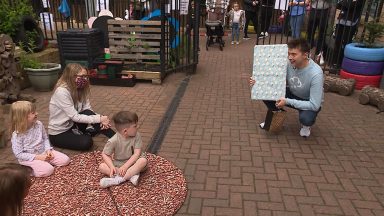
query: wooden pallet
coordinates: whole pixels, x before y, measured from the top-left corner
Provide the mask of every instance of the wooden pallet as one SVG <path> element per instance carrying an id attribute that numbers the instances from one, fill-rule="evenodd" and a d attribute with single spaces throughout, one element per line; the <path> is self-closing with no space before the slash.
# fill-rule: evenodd
<path id="1" fill-rule="evenodd" d="M 124 20 L 108 20 L 109 41 L 111 57 L 115 59 L 120 59 L 124 61 L 124 64 L 156 64 L 160 65 L 160 51 L 161 29 L 161 22 L 159 21 Z"/>
<path id="2" fill-rule="evenodd" d="M 111 57 L 114 59 L 118 59 L 122 60 L 127 68 L 135 68 L 135 64 L 137 65 L 160 66 L 160 52 L 161 30 L 161 21 L 124 20 L 108 20 L 109 43 L 110 47 Z M 122 74 L 134 74 L 137 79 L 151 80 L 153 83 L 160 84 L 162 79 L 160 70 L 158 71 L 149 71 L 128 69 L 122 71 Z"/>
<path id="3" fill-rule="evenodd" d="M 136 76 L 136 79 L 149 80 L 153 81 L 152 82 L 152 84 L 161 84 L 162 80 L 162 77 L 161 72 L 151 71 L 138 71 L 124 70 L 120 73 L 125 75 L 132 74 Z"/>

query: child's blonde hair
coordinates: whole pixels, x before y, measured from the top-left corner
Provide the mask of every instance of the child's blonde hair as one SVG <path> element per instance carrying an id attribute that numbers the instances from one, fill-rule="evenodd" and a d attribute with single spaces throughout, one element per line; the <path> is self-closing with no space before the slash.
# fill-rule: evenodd
<path id="1" fill-rule="evenodd" d="M 28 114 L 36 111 L 36 105 L 28 101 L 16 101 L 18 102 L 14 102 L 11 106 L 11 131 L 15 131 L 18 133 L 23 133 L 27 131 L 28 127 Z"/>
<path id="2" fill-rule="evenodd" d="M 60 87 L 65 87 L 68 89 L 70 93 L 75 106 L 80 102 L 85 103 L 88 98 L 90 92 L 89 81 L 88 83 L 84 88 L 80 89 L 78 89 L 75 82 L 76 78 L 76 75 L 83 70 L 88 70 L 79 64 L 75 63 L 69 63 L 71 64 L 67 64 L 64 70 L 62 75 L 58 81 L 56 85 L 56 88 L 62 86 Z"/>

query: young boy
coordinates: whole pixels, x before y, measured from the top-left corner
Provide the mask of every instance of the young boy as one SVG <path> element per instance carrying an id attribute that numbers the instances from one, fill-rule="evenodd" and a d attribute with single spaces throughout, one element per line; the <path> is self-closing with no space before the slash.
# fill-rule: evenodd
<path id="1" fill-rule="evenodd" d="M 108 140 L 103 150 L 102 155 L 104 162 L 100 164 L 99 169 L 102 173 L 109 176 L 101 179 L 100 182 L 100 186 L 104 188 L 120 184 L 125 181 L 130 180 L 132 184 L 136 186 L 138 183 L 139 177 L 139 173 L 145 169 L 147 164 L 146 153 L 141 151 L 142 142 L 140 133 L 137 130 L 137 126 L 138 118 L 137 114 L 127 111 L 121 111 L 114 115 L 113 119 L 117 132 L 113 137 Z"/>

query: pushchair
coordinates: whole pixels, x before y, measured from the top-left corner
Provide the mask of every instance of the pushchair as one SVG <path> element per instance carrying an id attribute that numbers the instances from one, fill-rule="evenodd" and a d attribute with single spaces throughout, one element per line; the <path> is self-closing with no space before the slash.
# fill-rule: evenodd
<path id="1" fill-rule="evenodd" d="M 212 44 L 218 43 L 221 51 L 222 51 L 224 46 L 225 46 L 225 43 L 222 37 L 224 36 L 224 29 L 226 14 L 226 9 L 214 7 L 215 8 L 211 8 L 214 12 L 216 16 L 212 19 L 211 15 L 212 17 L 213 11 L 211 14 L 209 11 L 207 19 L 205 23 L 206 29 L 206 35 L 207 39 L 206 44 L 206 50 L 208 50 L 209 46 L 214 45 Z"/>

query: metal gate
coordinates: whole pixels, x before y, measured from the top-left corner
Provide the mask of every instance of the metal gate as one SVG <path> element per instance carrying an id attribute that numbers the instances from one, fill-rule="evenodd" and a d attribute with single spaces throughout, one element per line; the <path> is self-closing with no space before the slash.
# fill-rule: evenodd
<path id="1" fill-rule="evenodd" d="M 31 3 L 35 11 L 46 39 L 52 41 L 57 39 L 57 32 L 72 28 L 88 28 L 88 20 L 92 17 L 97 17 L 102 10 L 108 10 L 112 13 L 114 18 L 134 20 L 154 20 L 161 21 L 161 32 L 160 49 L 161 73 L 163 77 L 170 72 L 189 70 L 194 71 L 198 62 L 198 53 L 199 35 L 198 31 L 200 12 L 200 3 L 192 0 L 93 0 L 32 0 Z"/>
<path id="2" fill-rule="evenodd" d="M 257 16 L 258 16 L 256 44 L 274 44 L 285 43 L 289 40 L 296 37 L 306 38 L 311 47 L 310 57 L 319 63 L 324 69 L 334 73 L 338 73 L 344 54 L 344 49 L 347 44 L 354 41 L 358 42 L 367 33 L 365 27 L 368 22 L 380 22 L 380 19 L 384 0 L 314 0 L 310 1 L 302 0 L 295 0 L 293 4 L 291 0 L 259 0 L 258 5 Z M 298 5 L 303 8 L 298 9 L 293 7 Z M 265 38 L 265 32 L 269 35 Z"/>

